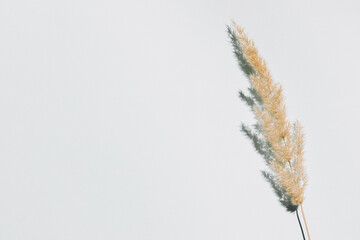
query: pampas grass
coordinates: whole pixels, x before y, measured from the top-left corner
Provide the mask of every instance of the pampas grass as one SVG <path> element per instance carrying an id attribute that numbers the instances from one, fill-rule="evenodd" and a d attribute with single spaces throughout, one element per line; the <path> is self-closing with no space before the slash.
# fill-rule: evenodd
<path id="1" fill-rule="evenodd" d="M 239 97 L 250 109 L 254 114 L 256 121 L 255 125 L 249 126 L 242 122 L 241 128 L 242 132 L 250 139 L 255 149 L 263 158 L 267 166 L 267 170 L 262 171 L 263 176 L 270 184 L 282 206 L 286 208 L 287 211 L 296 213 L 303 237 L 305 239 L 300 220 L 298 216 L 298 207 L 300 206 L 307 232 L 308 238 L 310 240 L 309 233 L 304 214 L 302 205 L 304 201 L 304 191 L 307 184 L 307 177 L 304 168 L 304 132 L 299 120 L 292 123 L 287 119 L 287 114 L 284 99 L 283 90 L 280 84 L 274 81 L 264 59 L 259 54 L 254 42 L 249 39 L 242 28 L 233 21 L 233 28 L 227 26 L 227 30 L 232 44 L 234 53 L 240 68 L 243 72 L 249 81 L 248 95 L 242 91 L 239 92 Z"/>

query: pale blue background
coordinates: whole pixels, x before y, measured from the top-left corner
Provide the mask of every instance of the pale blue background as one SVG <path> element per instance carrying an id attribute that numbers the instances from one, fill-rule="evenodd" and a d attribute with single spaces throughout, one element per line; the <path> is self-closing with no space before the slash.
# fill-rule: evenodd
<path id="1" fill-rule="evenodd" d="M 307 133 L 306 164 L 310 180 L 304 205 L 313 239 L 360 239 L 358 204 L 360 200 L 359 151 L 360 116 L 359 109 L 360 2 L 355 0 L 339 1 L 159 1 L 72 0 L 56 1 L 1 0 L 0 8 L 0 240 L 44 240 L 114 239 L 131 240 L 175 240 L 302 239 L 295 216 L 285 212 L 259 173 L 265 165 L 239 130 L 240 121 L 251 122 L 253 117 L 238 98 L 237 90 L 246 88 L 247 82 L 237 67 L 224 27 L 233 19 L 243 26 L 266 59 L 275 79 L 284 86 L 290 119 L 298 118 L 303 124 Z"/>

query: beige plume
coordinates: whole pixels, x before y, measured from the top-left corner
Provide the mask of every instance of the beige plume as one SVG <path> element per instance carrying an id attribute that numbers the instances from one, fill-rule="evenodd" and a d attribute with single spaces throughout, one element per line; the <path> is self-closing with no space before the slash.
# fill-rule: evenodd
<path id="1" fill-rule="evenodd" d="M 257 73 L 250 76 L 250 80 L 252 85 L 256 90 L 263 102 L 262 106 L 256 105 L 253 106 L 254 113 L 263 130 L 262 133 L 265 138 L 271 145 L 276 161 L 271 162 L 271 167 L 276 176 L 278 181 L 290 197 L 293 204 L 298 205 L 302 204 L 304 197 L 304 190 L 306 183 L 306 177 L 303 165 L 303 155 L 304 135 L 299 122 L 295 122 L 292 133 L 291 123 L 287 120 L 286 107 L 284 101 L 283 91 L 281 86 L 273 81 L 269 70 L 264 59 L 260 56 L 254 43 L 247 37 L 242 28 L 233 22 L 236 32 L 236 36 L 238 39 L 245 58 Z"/>

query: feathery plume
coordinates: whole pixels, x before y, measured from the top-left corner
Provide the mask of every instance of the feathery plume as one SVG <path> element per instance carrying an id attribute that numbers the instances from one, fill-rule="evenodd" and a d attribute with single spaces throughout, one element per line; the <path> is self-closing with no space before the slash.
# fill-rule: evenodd
<path id="1" fill-rule="evenodd" d="M 251 141 L 255 149 L 264 159 L 269 169 L 262 172 L 263 176 L 270 184 L 282 205 L 290 212 L 297 212 L 298 206 L 303 204 L 304 199 L 304 192 L 307 182 L 307 178 L 303 164 L 304 160 L 303 156 L 304 152 L 304 135 L 302 127 L 298 121 L 293 124 L 287 119 L 287 115 L 282 86 L 274 81 L 265 61 L 260 55 L 253 41 L 249 39 L 242 28 L 233 21 L 234 31 L 231 27 L 227 26 L 227 31 L 233 47 L 234 54 L 238 62 L 240 68 L 249 81 L 250 85 L 248 95 L 242 91 L 239 92 L 239 97 L 251 110 L 254 114 L 257 122 L 254 126 L 254 129 L 244 124 L 241 125 L 241 130 Z"/>

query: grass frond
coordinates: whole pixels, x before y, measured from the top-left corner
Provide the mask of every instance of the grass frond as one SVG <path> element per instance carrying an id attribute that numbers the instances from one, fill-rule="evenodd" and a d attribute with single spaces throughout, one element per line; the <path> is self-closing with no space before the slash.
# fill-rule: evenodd
<path id="1" fill-rule="evenodd" d="M 288 210 L 292 212 L 296 210 L 298 205 L 302 203 L 304 199 L 304 190 L 307 180 L 303 165 L 303 154 L 304 136 L 302 128 L 299 122 L 291 124 L 287 117 L 285 101 L 283 90 L 280 84 L 276 83 L 273 79 L 265 61 L 260 55 L 253 41 L 249 39 L 242 28 L 233 21 L 234 31 L 231 27 L 227 26 L 227 31 L 230 38 L 235 56 L 241 69 L 249 80 L 250 84 L 249 91 L 250 95 L 247 95 L 240 91 L 239 96 L 251 109 L 254 114 L 257 121 L 253 130 L 245 124 L 241 124 L 241 130 L 251 141 L 255 149 L 265 160 L 269 167 L 269 171 L 263 172 L 264 176 L 271 185 L 283 206 Z"/>

